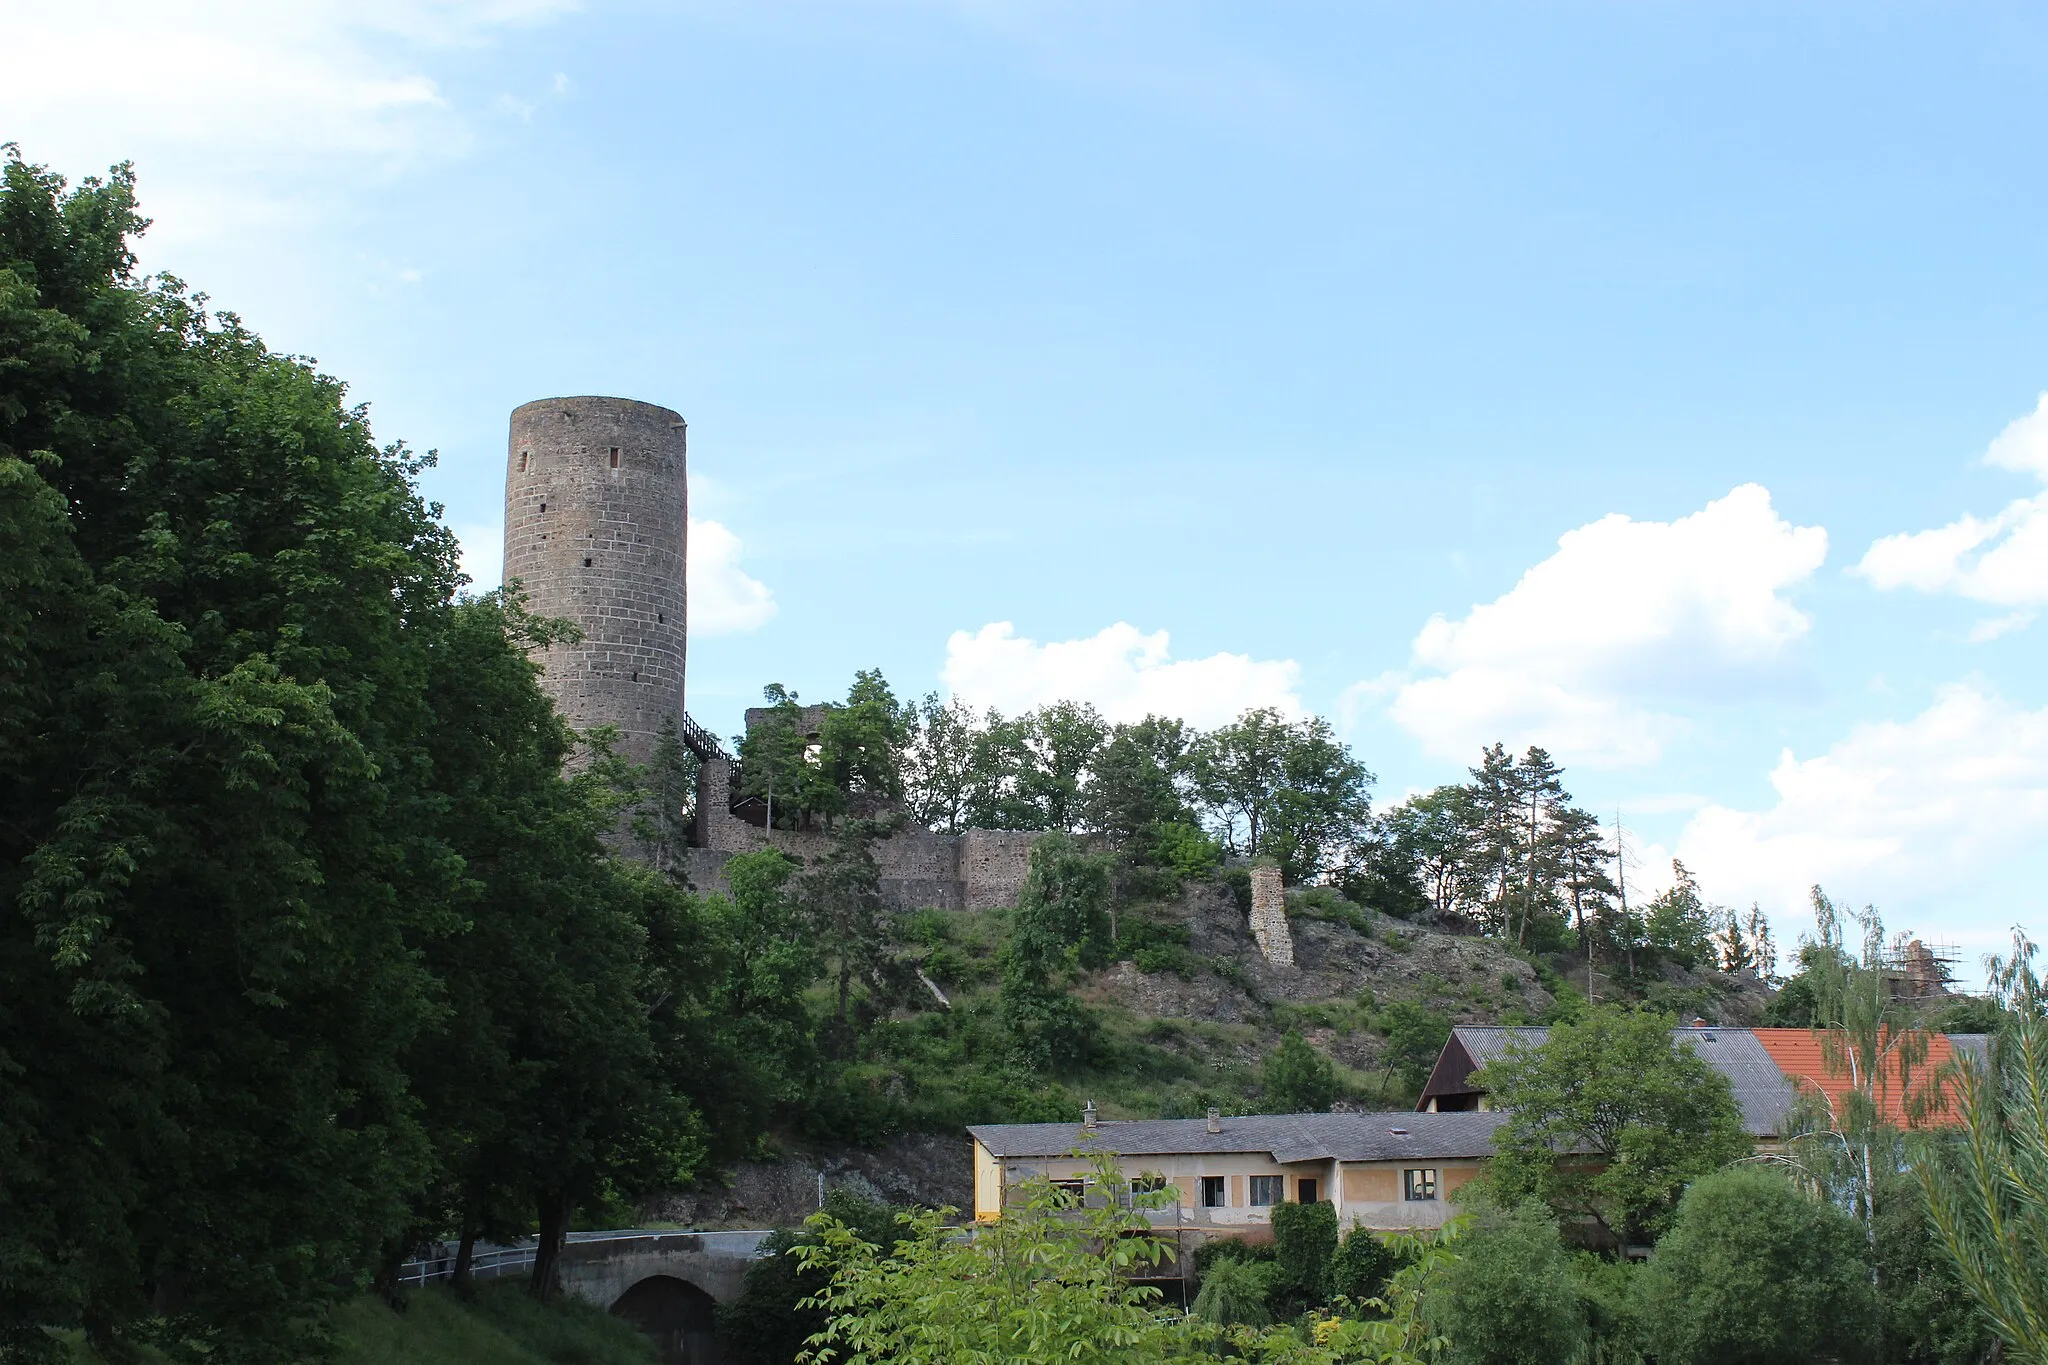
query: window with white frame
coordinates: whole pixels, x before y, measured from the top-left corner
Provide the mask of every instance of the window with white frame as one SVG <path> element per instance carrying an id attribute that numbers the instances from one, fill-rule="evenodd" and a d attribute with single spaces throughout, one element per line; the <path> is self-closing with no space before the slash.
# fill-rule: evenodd
<path id="1" fill-rule="evenodd" d="M 1249 1177 L 1249 1204 L 1254 1207 L 1267 1207 L 1284 1202 L 1284 1177 L 1275 1175 Z"/>
<path id="2" fill-rule="evenodd" d="M 1431 1168 L 1411 1168 L 1403 1171 L 1403 1194 L 1406 1201 L 1431 1201 L 1437 1199 L 1438 1170 Z"/>

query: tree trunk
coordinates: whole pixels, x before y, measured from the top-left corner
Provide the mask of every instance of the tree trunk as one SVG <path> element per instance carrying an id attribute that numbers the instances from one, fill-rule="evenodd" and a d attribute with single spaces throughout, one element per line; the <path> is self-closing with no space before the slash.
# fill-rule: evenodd
<path id="1" fill-rule="evenodd" d="M 560 1252 L 566 1237 L 570 1201 L 566 1193 L 556 1190 L 541 1192 L 538 1199 L 539 1240 L 530 1287 L 531 1296 L 543 1302 L 550 1300 L 559 1289 Z"/>
<path id="2" fill-rule="evenodd" d="M 466 1296 L 473 1288 L 473 1270 L 474 1252 L 478 1234 L 475 1212 L 466 1205 L 464 1209 L 457 1252 L 450 1278 L 451 1285 L 457 1293 Z"/>

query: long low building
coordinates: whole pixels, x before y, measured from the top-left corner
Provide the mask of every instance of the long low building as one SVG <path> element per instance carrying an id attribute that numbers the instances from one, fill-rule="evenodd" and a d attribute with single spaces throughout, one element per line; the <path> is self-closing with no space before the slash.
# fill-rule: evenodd
<path id="1" fill-rule="evenodd" d="M 1441 1226 L 1451 1215 L 1450 1196 L 1482 1170 L 1505 1115 L 1494 1111 L 1474 1076 L 1485 1064 L 1545 1042 L 1547 1028 L 1465 1026 L 1453 1030 L 1413 1112 L 1290 1114 L 1098 1122 L 1090 1104 L 1080 1123 L 995 1124 L 972 1127 L 976 1220 L 994 1220 L 1024 1182 L 1042 1177 L 1086 1199 L 1127 1198 L 1130 1190 L 1094 1190 L 1092 1156 L 1112 1154 L 1132 1188 L 1164 1190 L 1173 1202 L 1149 1215 L 1156 1225 L 1215 1235 L 1259 1235 L 1278 1203 L 1333 1202 L 1342 1225 L 1392 1230 Z M 1838 1100 L 1850 1081 L 1830 1066 L 1818 1035 L 1806 1029 L 1741 1029 L 1696 1025 L 1673 1033 L 1728 1081 L 1750 1137 L 1767 1144 L 1786 1135 L 1801 1093 Z M 1985 1035 L 1931 1034 L 1916 1091 L 1956 1056 L 1987 1057 Z M 1880 1084 L 1876 1098 L 1887 1119 L 1906 1125 L 1955 1122 L 1955 1110 L 1921 1115 L 1901 1084 Z"/>
<path id="2" fill-rule="evenodd" d="M 1486 1112 L 1414 1113 L 1406 1111 L 1210 1117 L 1203 1119 L 1096 1121 L 1090 1111 L 1080 1124 L 1049 1123 L 972 1126 L 976 1220 L 996 1219 L 1020 1183 L 1042 1177 L 1085 1198 L 1126 1198 L 1128 1192 L 1091 1190 L 1093 1154 L 1110 1153 L 1135 1189 L 1163 1189 L 1174 1202 L 1149 1216 L 1160 1225 L 1248 1233 L 1266 1226 L 1275 1204 L 1326 1200 L 1335 1204 L 1341 1224 L 1391 1229 L 1437 1227 L 1450 1218 L 1449 1196 L 1480 1171 L 1504 1115 Z"/>

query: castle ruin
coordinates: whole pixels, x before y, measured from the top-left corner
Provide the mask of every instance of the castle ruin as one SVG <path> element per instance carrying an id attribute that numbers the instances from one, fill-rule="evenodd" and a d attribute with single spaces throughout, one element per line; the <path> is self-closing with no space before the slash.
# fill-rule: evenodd
<path id="1" fill-rule="evenodd" d="M 700 890 L 726 890 L 723 867 L 732 854 L 771 846 L 810 862 L 830 848 L 829 834 L 771 829 L 736 812 L 731 790 L 733 757 L 685 710 L 687 486 L 687 427 L 681 415 L 667 408 L 623 398 L 582 396 L 537 400 L 514 409 L 510 420 L 505 512 L 505 581 L 519 580 L 534 614 L 574 621 L 584 638 L 542 651 L 542 684 L 561 713 L 578 731 L 604 724 L 617 727 L 619 754 L 644 765 L 668 722 L 700 760 L 696 822 L 687 861 L 689 881 Z M 914 829 L 900 832 L 876 846 L 884 896 L 899 908 L 985 909 L 1013 905 L 1024 879 L 1033 832 L 973 830 L 949 835 Z M 764 712 L 748 712 L 749 730 Z"/>

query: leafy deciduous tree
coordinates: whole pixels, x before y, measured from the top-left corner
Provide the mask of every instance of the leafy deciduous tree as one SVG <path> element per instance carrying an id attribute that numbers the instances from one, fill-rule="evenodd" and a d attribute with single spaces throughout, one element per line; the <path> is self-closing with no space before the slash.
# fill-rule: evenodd
<path id="1" fill-rule="evenodd" d="M 1654 1235 L 1668 1220 L 1688 1182 L 1744 1154 L 1750 1147 L 1728 1082 L 1686 1045 L 1674 1040 L 1669 1016 L 1596 1005 L 1575 1022 L 1555 1025 L 1542 1045 L 1512 1053 L 1481 1068 L 1474 1079 L 1510 1117 L 1495 1136 L 1497 1154 L 1485 1178 L 1507 1204 L 1540 1198 L 1566 1216 L 1592 1218 L 1624 1243 Z M 1582 1153 L 1583 1162 L 1558 1158 Z"/>

